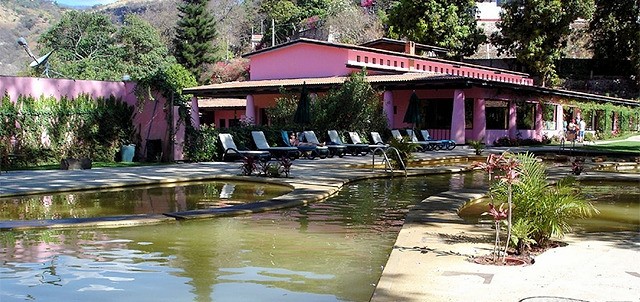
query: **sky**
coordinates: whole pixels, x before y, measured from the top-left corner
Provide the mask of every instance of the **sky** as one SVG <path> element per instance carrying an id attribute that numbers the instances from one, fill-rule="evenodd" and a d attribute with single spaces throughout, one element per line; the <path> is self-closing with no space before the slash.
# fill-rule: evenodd
<path id="1" fill-rule="evenodd" d="M 54 1 L 61 5 L 72 6 L 88 6 L 88 7 L 100 4 L 108 4 L 118 1 L 116 0 L 56 0 Z"/>

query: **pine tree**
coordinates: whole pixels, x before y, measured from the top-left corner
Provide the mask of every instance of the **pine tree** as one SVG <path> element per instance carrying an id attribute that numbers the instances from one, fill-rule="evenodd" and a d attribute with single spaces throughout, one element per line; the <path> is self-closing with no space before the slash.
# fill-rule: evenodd
<path id="1" fill-rule="evenodd" d="M 215 55 L 217 48 L 213 41 L 217 37 L 216 22 L 214 18 L 207 9 L 208 0 L 183 0 L 178 9 L 180 18 L 177 23 L 176 30 L 176 36 L 174 40 L 175 52 L 175 56 L 179 63 L 192 72 L 198 79 L 202 79 L 206 64 L 214 63 L 218 60 Z"/>

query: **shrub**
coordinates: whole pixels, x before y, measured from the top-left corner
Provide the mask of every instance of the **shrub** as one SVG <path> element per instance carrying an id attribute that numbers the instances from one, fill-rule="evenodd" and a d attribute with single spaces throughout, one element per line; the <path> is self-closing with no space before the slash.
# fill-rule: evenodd
<path id="1" fill-rule="evenodd" d="M 572 229 L 569 223 L 572 219 L 588 217 L 597 212 L 593 205 L 579 196 L 577 190 L 571 186 L 576 179 L 569 177 L 565 178 L 554 184 L 548 184 L 546 170 L 543 164 L 537 160 L 533 154 L 526 153 L 515 155 L 508 155 L 515 157 L 520 164 L 518 168 L 519 180 L 513 184 L 514 218 L 517 220 L 522 219 L 532 225 L 531 238 L 541 245 L 545 244 L 552 236 L 561 237 Z M 491 188 L 491 194 L 498 202 L 507 200 L 508 192 L 506 185 L 501 182 L 495 182 Z"/>

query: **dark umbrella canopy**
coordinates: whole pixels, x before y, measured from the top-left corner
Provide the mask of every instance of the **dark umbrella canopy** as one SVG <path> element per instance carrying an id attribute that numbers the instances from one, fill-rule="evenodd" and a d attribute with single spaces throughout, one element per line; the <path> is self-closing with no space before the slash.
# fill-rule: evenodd
<path id="1" fill-rule="evenodd" d="M 407 110 L 404 117 L 403 122 L 413 124 L 413 126 L 420 124 L 421 120 L 420 103 L 420 101 L 417 95 L 414 90 L 411 96 L 409 102 Z"/>
<path id="2" fill-rule="evenodd" d="M 302 125 L 310 123 L 310 101 L 308 92 L 306 88 L 306 83 L 303 83 L 302 89 L 300 97 L 296 111 L 294 117 L 294 122 Z"/>

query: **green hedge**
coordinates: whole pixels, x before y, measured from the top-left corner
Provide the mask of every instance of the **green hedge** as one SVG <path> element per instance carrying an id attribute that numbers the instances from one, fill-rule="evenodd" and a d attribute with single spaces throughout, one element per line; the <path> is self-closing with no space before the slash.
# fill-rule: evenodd
<path id="1" fill-rule="evenodd" d="M 58 163 L 62 158 L 73 157 L 77 158 L 87 157 L 95 161 L 114 162 L 122 144 L 135 143 L 138 137 L 132 123 L 134 112 L 133 107 L 114 97 L 93 99 L 88 95 L 81 95 L 76 98 L 71 99 L 64 97 L 57 99 L 53 97 L 41 97 L 37 99 L 30 96 L 20 96 L 14 104 L 5 93 L 0 108 L 0 147 L 3 155 L 11 154 L 23 160 L 14 163 L 25 166 Z"/>

